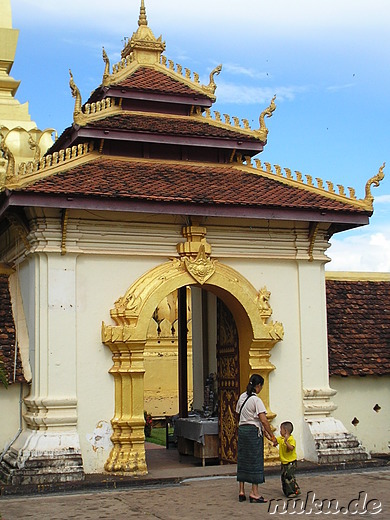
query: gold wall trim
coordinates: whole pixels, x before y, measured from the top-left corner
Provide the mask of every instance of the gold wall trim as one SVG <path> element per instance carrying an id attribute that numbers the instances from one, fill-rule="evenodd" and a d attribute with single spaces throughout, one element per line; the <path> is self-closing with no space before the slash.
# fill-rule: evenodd
<path id="1" fill-rule="evenodd" d="M 61 255 L 65 255 L 66 253 L 66 238 L 67 234 L 68 216 L 69 212 L 68 209 L 63 209 L 61 213 Z"/>

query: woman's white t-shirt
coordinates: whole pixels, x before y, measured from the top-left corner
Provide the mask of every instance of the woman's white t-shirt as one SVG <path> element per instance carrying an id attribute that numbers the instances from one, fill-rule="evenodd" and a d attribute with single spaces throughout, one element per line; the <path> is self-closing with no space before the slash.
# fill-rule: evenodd
<path id="1" fill-rule="evenodd" d="M 259 430 L 262 434 L 262 427 L 261 422 L 258 416 L 261 413 L 266 413 L 266 409 L 262 401 L 256 394 L 252 394 L 246 402 L 245 401 L 248 396 L 245 391 L 239 398 L 236 407 L 236 412 L 239 413 L 242 405 L 245 402 L 244 406 L 242 408 L 239 420 L 239 426 L 244 425 L 255 425 Z"/>

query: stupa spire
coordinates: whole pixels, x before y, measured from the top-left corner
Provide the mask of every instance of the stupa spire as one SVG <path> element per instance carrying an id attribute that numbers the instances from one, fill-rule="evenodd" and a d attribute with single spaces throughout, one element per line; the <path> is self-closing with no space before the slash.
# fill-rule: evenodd
<path id="1" fill-rule="evenodd" d="M 138 22 L 138 29 L 127 42 L 121 54 L 123 59 L 130 55 L 131 55 L 133 61 L 144 64 L 148 64 L 159 63 L 161 54 L 165 49 L 165 42 L 162 41 L 162 37 L 156 38 L 148 25 L 146 14 L 145 1 L 141 0 L 140 12 Z"/>
<path id="2" fill-rule="evenodd" d="M 140 14 L 138 22 L 138 23 L 139 26 L 143 26 L 141 25 L 147 26 L 147 22 L 146 11 L 144 0 L 141 0 Z"/>

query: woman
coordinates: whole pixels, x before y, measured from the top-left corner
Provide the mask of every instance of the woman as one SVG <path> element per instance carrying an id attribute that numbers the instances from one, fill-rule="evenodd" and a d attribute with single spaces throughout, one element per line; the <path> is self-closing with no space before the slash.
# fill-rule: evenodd
<path id="1" fill-rule="evenodd" d="M 245 481 L 251 483 L 252 487 L 249 496 L 250 503 L 264 503 L 268 501 L 264 497 L 259 495 L 258 485 L 264 482 L 264 461 L 263 438 L 263 430 L 269 439 L 275 442 L 276 440 L 266 416 L 266 409 L 262 401 L 257 395 L 262 389 L 264 382 L 263 377 L 257 374 L 253 374 L 250 379 L 246 391 L 240 397 L 237 403 L 236 411 L 239 415 L 238 440 L 237 479 L 239 483 L 239 501 L 242 502 L 246 500 L 244 488 Z"/>

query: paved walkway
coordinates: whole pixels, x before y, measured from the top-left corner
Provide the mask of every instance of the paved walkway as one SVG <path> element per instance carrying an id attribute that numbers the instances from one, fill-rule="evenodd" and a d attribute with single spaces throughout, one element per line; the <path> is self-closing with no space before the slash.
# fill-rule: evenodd
<path id="1" fill-rule="evenodd" d="M 122 520 L 136 518 L 159 520 L 193 519 L 200 520 L 204 518 L 222 519 L 239 518 L 251 519 L 276 517 L 282 514 L 301 514 L 305 518 L 333 518 L 338 515 L 347 518 L 390 518 L 390 466 L 384 461 L 376 467 L 374 461 L 365 467 L 345 470 L 305 463 L 299 463 L 298 481 L 301 487 L 302 495 L 293 509 L 294 503 L 285 499 L 281 493 L 279 471 L 277 467 L 266 468 L 266 482 L 261 487 L 262 494 L 269 500 L 269 504 L 238 503 L 238 487 L 235 477 L 236 465 L 208 465 L 204 467 L 185 456 L 180 463 L 177 450 L 156 449 L 152 446 L 147 451 L 149 475 L 140 479 L 100 476 L 88 477 L 85 482 L 74 485 L 57 486 L 49 493 L 42 487 L 15 489 L 16 495 L 5 495 L 0 498 L 0 520 L 64 520 L 74 519 L 97 520 L 111 519 Z M 250 488 L 247 484 L 247 494 Z"/>
<path id="2" fill-rule="evenodd" d="M 272 500 L 267 504 L 239 503 L 237 484 L 234 477 L 224 476 L 217 478 L 206 477 L 202 479 L 184 480 L 181 484 L 153 487 L 135 487 L 127 490 L 61 494 L 25 497 L 3 497 L 0 501 L 0 510 L 3 520 L 63 520 L 68 519 L 102 520 L 107 519 L 126 520 L 136 518 L 159 520 L 200 520 L 205 518 L 222 519 L 239 518 L 248 519 L 276 517 L 285 512 L 293 514 L 292 505 L 282 498 L 278 475 L 273 475 L 260 487 L 264 496 Z M 299 474 L 299 481 L 302 491 L 302 498 L 296 507 L 301 507 L 305 501 L 307 507 L 301 510 L 304 518 L 335 518 L 331 514 L 349 518 L 373 518 L 388 519 L 390 515 L 390 469 L 378 468 L 359 472 L 346 472 Z M 276 499 L 280 499 L 279 510 L 276 510 Z"/>

